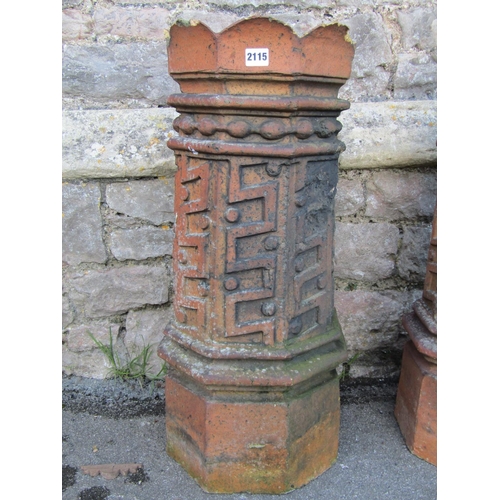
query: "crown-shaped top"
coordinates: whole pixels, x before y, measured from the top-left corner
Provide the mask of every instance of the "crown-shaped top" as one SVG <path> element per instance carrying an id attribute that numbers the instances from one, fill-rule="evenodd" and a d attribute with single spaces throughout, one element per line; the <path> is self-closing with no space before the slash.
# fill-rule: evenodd
<path id="1" fill-rule="evenodd" d="M 303 37 L 297 36 L 291 28 L 275 20 L 266 18 L 254 17 L 237 22 L 219 33 L 213 33 L 205 24 L 177 22 L 170 30 L 170 40 L 168 48 L 169 64 L 169 72 L 174 76 L 189 73 L 282 75 L 331 78 L 345 81 L 350 77 L 354 48 L 347 34 L 348 28 L 337 24 L 320 26 Z"/>

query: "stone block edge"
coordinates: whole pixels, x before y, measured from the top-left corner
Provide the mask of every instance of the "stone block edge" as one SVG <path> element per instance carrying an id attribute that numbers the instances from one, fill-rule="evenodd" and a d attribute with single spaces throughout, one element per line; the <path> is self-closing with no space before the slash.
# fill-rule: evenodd
<path id="1" fill-rule="evenodd" d="M 63 110 L 63 133 L 62 180 L 132 178 L 171 176 L 176 170 L 173 152 L 166 147 L 167 135 L 176 134 L 171 128 L 171 122 L 176 115 L 172 108 L 146 109 L 83 110 Z M 436 165 L 437 159 L 437 102 L 430 100 L 420 101 L 395 101 L 352 103 L 351 108 L 341 114 L 340 120 L 344 126 L 338 137 L 346 143 L 347 149 L 340 157 L 340 168 L 344 170 L 355 169 L 398 168 Z M 109 158 L 98 161 L 86 153 L 95 151 L 96 140 L 104 117 L 113 115 L 120 118 L 112 121 L 116 124 L 108 139 L 104 137 L 99 146 L 106 148 L 108 140 L 111 146 L 115 136 L 133 137 L 130 126 L 135 135 L 153 142 L 156 150 L 151 156 L 142 158 L 140 162 L 131 157 L 118 164 Z M 164 136 L 152 135 L 150 124 L 152 116 L 157 116 Z M 131 142 L 124 145 L 132 149 L 140 147 Z"/>

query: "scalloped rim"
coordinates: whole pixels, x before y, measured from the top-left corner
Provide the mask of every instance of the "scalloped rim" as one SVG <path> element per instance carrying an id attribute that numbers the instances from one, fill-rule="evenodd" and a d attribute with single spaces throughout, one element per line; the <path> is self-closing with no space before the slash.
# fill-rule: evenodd
<path id="1" fill-rule="evenodd" d="M 312 33 L 318 29 L 333 26 L 338 26 L 346 29 L 347 30 L 344 38 L 346 42 L 354 46 L 355 42 L 350 37 L 348 33 L 349 27 L 338 22 L 334 23 L 321 23 L 303 34 L 302 36 L 298 34 L 294 28 L 283 21 L 272 16 L 264 17 L 260 15 L 256 15 L 250 16 L 230 24 L 221 31 L 215 31 L 205 22 L 195 17 L 189 19 L 181 17 L 184 14 L 179 14 L 175 19 L 171 26 L 177 25 L 183 27 L 196 26 L 200 24 L 207 28 L 210 32 L 216 36 L 219 36 L 229 30 L 242 23 L 252 20 L 265 20 L 278 23 L 290 30 L 298 39 L 303 39 L 307 37 Z"/>

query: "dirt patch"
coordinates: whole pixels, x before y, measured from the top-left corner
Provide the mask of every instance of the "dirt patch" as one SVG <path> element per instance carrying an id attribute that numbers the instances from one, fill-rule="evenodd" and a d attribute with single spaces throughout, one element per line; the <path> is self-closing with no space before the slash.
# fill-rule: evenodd
<path id="1" fill-rule="evenodd" d="M 149 476 L 145 472 L 143 468 L 139 468 L 135 473 L 129 473 L 125 479 L 125 483 L 131 483 L 140 485 L 147 481 L 149 481 Z"/>
<path id="2" fill-rule="evenodd" d="M 113 418 L 127 418 L 150 415 L 165 416 L 165 401 L 163 384 L 153 383 L 141 384 L 134 380 L 124 381 L 117 379 L 98 380 L 72 376 L 63 378 L 63 409 L 71 412 L 105 416 Z M 394 378 L 387 379 L 363 378 L 350 379 L 346 378 L 340 382 L 341 404 L 357 404 L 378 401 L 388 401 L 395 402 L 398 380 Z"/>
<path id="3" fill-rule="evenodd" d="M 105 487 L 99 486 L 95 486 L 81 491 L 78 496 L 78 500 L 106 500 L 111 493 L 109 489 Z"/>
<path id="4" fill-rule="evenodd" d="M 62 397 L 63 409 L 69 411 L 77 413 L 85 413 L 116 418 L 127 418 L 150 415 L 165 415 L 164 382 L 141 382 L 137 380 L 108 379 L 102 380 L 71 376 L 63 378 L 63 388 Z"/>
<path id="5" fill-rule="evenodd" d="M 389 379 L 357 378 L 355 379 L 347 379 L 340 382 L 340 396 L 341 404 L 363 404 L 378 401 L 391 402 L 395 403 L 398 384 L 398 379 L 395 378 Z"/>
<path id="6" fill-rule="evenodd" d="M 77 469 L 74 467 L 67 465 L 63 465 L 62 468 L 62 490 L 63 492 L 68 488 L 74 485 L 76 481 L 76 477 Z"/>

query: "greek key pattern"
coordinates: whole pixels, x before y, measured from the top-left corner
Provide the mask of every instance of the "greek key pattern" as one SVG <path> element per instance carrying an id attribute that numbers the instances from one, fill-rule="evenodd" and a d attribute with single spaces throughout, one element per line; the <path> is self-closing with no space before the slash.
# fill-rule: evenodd
<path id="1" fill-rule="evenodd" d="M 205 160 L 199 160 L 183 155 L 177 155 L 178 170 L 176 174 L 175 184 L 176 188 L 175 209 L 177 215 L 176 226 L 176 237 L 174 243 L 174 277 L 176 293 L 174 303 L 175 316 L 178 323 L 195 331 L 200 335 L 205 328 L 206 321 L 207 297 L 209 293 L 209 274 L 207 252 L 209 237 L 210 221 L 208 215 L 209 172 L 209 162 Z"/>
<path id="2" fill-rule="evenodd" d="M 325 333 L 332 319 L 333 307 L 332 251 L 333 247 L 333 204 L 336 181 L 336 158 L 321 160 L 302 159 L 289 161 L 284 159 L 253 157 L 232 157 L 220 159 L 191 154 L 178 154 L 177 159 L 178 169 L 176 180 L 176 239 L 174 245 L 174 277 L 176 288 L 174 311 L 179 332 L 202 341 L 243 344 L 262 344 L 270 346 L 280 343 L 313 337 Z"/>
<path id="3" fill-rule="evenodd" d="M 246 164 L 236 160 L 231 162 L 229 169 L 229 177 L 227 197 L 228 203 L 224 213 L 226 224 L 226 277 L 224 281 L 225 297 L 225 337 L 234 337 L 258 333 L 265 345 L 273 345 L 275 341 L 276 315 L 278 307 L 274 299 L 276 286 L 277 250 L 280 245 L 280 237 L 276 234 L 277 226 L 279 187 L 278 179 L 282 168 L 278 161 L 272 160 L 255 164 Z"/>
<path id="4" fill-rule="evenodd" d="M 295 173 L 294 203 L 295 209 L 291 222 L 295 243 L 290 274 L 292 283 L 293 295 L 289 302 L 290 312 L 287 338 L 292 339 L 298 336 L 312 336 L 329 323 L 332 317 L 333 305 L 332 251 L 333 247 L 333 205 L 336 176 L 332 163 L 335 159 L 326 161 L 309 161 L 298 164 Z"/>

